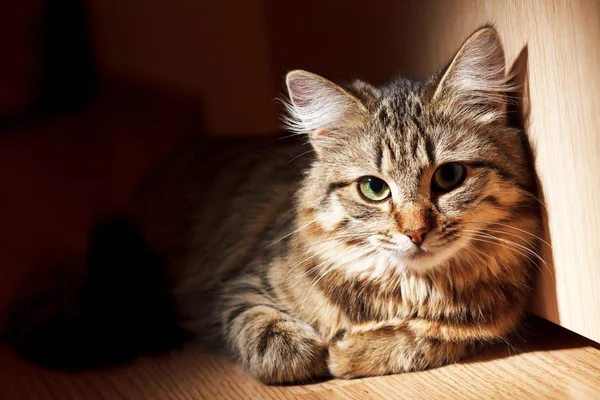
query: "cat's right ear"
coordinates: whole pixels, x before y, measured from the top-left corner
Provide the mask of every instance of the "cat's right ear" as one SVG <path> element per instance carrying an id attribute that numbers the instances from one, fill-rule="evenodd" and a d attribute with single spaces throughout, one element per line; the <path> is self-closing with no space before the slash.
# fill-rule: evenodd
<path id="1" fill-rule="evenodd" d="M 442 110 L 450 110 L 456 114 L 465 115 L 470 118 L 484 122 L 500 121 L 505 122 L 508 94 L 516 88 L 511 84 L 511 76 L 505 76 L 505 57 L 503 48 L 497 31 L 489 26 L 476 31 L 464 43 L 438 82 L 432 99 Z"/>
<path id="2" fill-rule="evenodd" d="M 285 121 L 288 129 L 293 132 L 306 134 L 318 154 L 336 145 L 337 142 L 362 124 L 368 114 L 367 108 L 359 99 L 346 90 L 326 79 L 312 73 L 300 70 L 295 70 L 287 73 L 286 80 L 290 100 L 287 106 L 288 115 Z"/>

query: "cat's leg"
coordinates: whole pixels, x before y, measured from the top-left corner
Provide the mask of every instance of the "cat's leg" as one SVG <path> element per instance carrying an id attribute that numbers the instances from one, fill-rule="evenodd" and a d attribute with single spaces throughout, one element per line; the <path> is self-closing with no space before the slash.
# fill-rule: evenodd
<path id="1" fill-rule="evenodd" d="M 385 327 L 377 329 L 361 331 L 345 334 L 330 344 L 328 365 L 330 373 L 335 377 L 347 379 L 368 376 L 375 376 L 422 370 L 437 367 L 458 361 L 466 356 L 473 350 L 473 346 L 465 342 L 449 342 L 418 336 L 404 327 Z"/>
<path id="2" fill-rule="evenodd" d="M 316 331 L 309 325 L 294 317 L 277 305 L 272 296 L 255 287 L 244 285 L 235 285 L 221 303 L 221 318 L 223 334 L 229 349 L 236 360 L 250 375 L 267 384 L 286 383 L 304 381 L 325 375 L 327 371 L 327 346 Z"/>

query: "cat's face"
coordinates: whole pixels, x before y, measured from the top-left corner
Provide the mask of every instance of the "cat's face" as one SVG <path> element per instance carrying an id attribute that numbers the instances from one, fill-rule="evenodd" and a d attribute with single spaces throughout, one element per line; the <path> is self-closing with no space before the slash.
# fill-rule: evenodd
<path id="1" fill-rule="evenodd" d="M 300 201 L 311 205 L 321 239 L 321 252 L 331 248 L 331 256 L 346 250 L 346 256 L 340 256 L 340 264 L 359 269 L 367 267 L 371 260 L 377 268 L 409 269 L 423 271 L 442 266 L 454 258 L 473 259 L 485 244 L 494 242 L 494 233 L 532 209 L 532 195 L 528 190 L 532 185 L 532 175 L 520 132 L 506 125 L 503 92 L 506 88 L 502 48 L 495 33 L 479 31 L 480 35 L 467 41 L 445 73 L 423 84 L 400 80 L 382 89 L 376 89 L 359 81 L 344 90 L 319 77 L 303 72 L 293 72 L 288 77 L 296 128 L 307 132 L 318 155 L 306 181 Z M 512 235 L 522 236 L 517 229 Z"/>
<path id="2" fill-rule="evenodd" d="M 474 124 L 445 117 L 434 110 L 428 111 L 418 117 L 411 113 L 398 117 L 395 123 L 381 121 L 381 113 L 389 113 L 394 103 L 393 96 L 378 103 L 377 111 L 364 126 L 364 132 L 338 151 L 329 154 L 315 166 L 311 180 L 320 203 L 315 212 L 318 225 L 350 245 L 376 250 L 378 254 L 384 254 L 398 266 L 425 269 L 441 265 L 469 244 L 471 237 L 487 238 L 478 234 L 484 228 L 507 223 L 531 204 L 531 198 L 523 187 L 531 181 L 518 131 L 506 128 Z"/>

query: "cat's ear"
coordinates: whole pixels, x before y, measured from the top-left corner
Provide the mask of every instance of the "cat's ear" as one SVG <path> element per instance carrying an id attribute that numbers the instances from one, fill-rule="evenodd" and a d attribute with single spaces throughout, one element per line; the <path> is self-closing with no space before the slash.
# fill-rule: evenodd
<path id="1" fill-rule="evenodd" d="M 363 124 L 368 112 L 366 106 L 352 93 L 322 77 L 315 74 L 300 70 L 295 70 L 287 74 L 286 79 L 290 102 L 287 106 L 288 116 L 286 120 L 287 128 L 294 132 L 307 134 L 313 146 L 318 153 L 331 147 Z"/>
<path id="2" fill-rule="evenodd" d="M 499 36 L 495 29 L 487 27 L 478 30 L 467 39 L 458 52 L 437 83 L 433 97 L 433 101 L 443 108 L 484 122 L 505 121 L 506 117 L 507 97 L 508 92 L 514 89 L 509 83 L 509 79 L 505 73 L 505 58 L 503 48 Z"/>

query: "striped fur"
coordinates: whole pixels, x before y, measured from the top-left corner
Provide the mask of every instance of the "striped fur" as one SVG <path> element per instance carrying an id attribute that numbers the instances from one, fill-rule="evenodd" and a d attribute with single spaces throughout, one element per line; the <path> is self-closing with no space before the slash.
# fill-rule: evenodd
<path id="1" fill-rule="evenodd" d="M 516 327 L 523 313 L 538 252 L 539 212 L 534 194 L 534 179 L 520 132 L 504 124 L 505 103 L 500 101 L 505 82 L 503 53 L 497 34 L 488 27 L 473 34 L 446 71 L 424 83 L 399 79 L 380 89 L 359 81 L 343 88 L 313 74 L 297 70 L 288 75 L 292 129 L 306 135 L 316 151 L 294 159 L 309 149 L 300 145 L 252 152 L 238 159 L 226 158 L 227 168 L 203 183 L 200 209 L 186 256 L 179 265 L 177 294 L 186 317 L 186 327 L 200 332 L 217 320 L 217 332 L 239 364 L 252 375 L 266 383 L 302 381 L 329 373 L 344 378 L 419 370 L 459 360 L 483 343 L 506 338 Z M 431 192 L 431 178 L 438 165 L 458 161 L 467 166 L 466 182 L 453 191 L 440 195 Z M 356 181 L 365 174 L 382 178 L 391 186 L 392 199 L 375 205 L 359 196 Z M 426 256 L 415 257 L 405 234 L 406 226 L 417 223 L 426 218 L 432 225 L 422 245 Z M 217 303 L 216 314 L 203 312 L 198 295 L 212 292 Z M 470 83 L 466 72 L 479 81 Z"/>
<path id="2" fill-rule="evenodd" d="M 458 361 L 485 343 L 506 339 L 516 328 L 523 314 L 537 260 L 540 223 L 533 173 L 521 133 L 505 123 L 507 82 L 504 72 L 504 54 L 496 31 L 486 27 L 471 36 L 446 70 L 424 82 L 399 79 L 378 89 L 359 80 L 343 88 L 313 74 L 296 70 L 287 76 L 291 130 L 307 136 L 311 146 L 290 139 L 267 145 L 257 141 L 206 151 L 187 147 L 140 190 L 134 213 L 154 248 L 169 261 L 169 276 L 174 283 L 172 294 L 180 309 L 183 326 L 199 340 L 217 339 L 249 374 L 266 383 L 299 382 L 327 375 L 346 378 L 420 370 Z M 438 166 L 457 161 L 466 167 L 466 178 L 459 187 L 446 193 L 433 192 L 431 182 Z M 391 198 L 375 204 L 360 196 L 356 182 L 363 176 L 381 177 L 391 188 Z M 413 244 L 406 234 L 424 225 L 428 230 L 420 247 Z"/>

